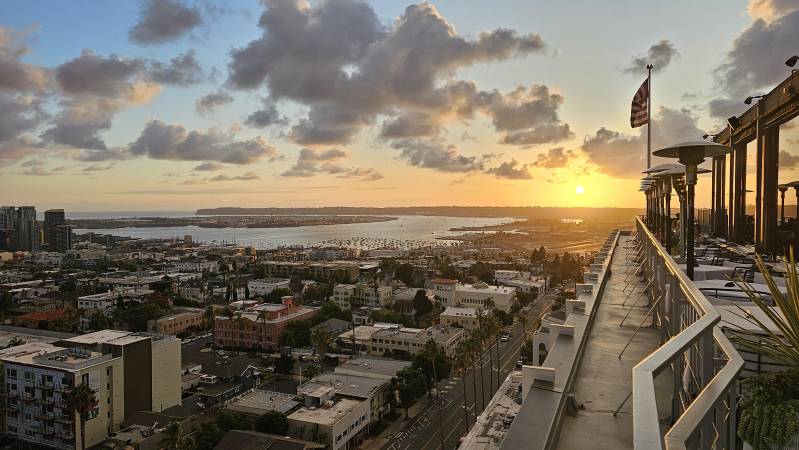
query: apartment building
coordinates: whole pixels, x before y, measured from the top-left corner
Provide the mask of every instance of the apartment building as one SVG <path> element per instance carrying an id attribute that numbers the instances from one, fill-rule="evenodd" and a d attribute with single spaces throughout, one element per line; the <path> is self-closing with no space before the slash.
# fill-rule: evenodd
<path id="1" fill-rule="evenodd" d="M 136 302 L 141 303 L 149 296 L 155 292 L 151 290 L 143 290 L 135 291 L 121 290 L 117 291 L 111 290 L 106 292 L 78 297 L 77 301 L 79 310 L 83 312 L 80 319 L 80 325 L 81 329 L 86 329 L 89 325 L 91 314 L 98 311 L 104 313 L 108 317 L 119 302 Z"/>
<path id="2" fill-rule="evenodd" d="M 251 306 L 240 312 L 240 320 L 222 316 L 215 317 L 214 338 L 214 345 L 218 347 L 268 351 L 277 349 L 279 345 L 278 341 L 280 335 L 291 322 L 310 319 L 319 314 L 321 308 L 294 305 L 292 296 L 287 296 L 282 299 L 282 304 L 273 304 L 267 303 Z"/>
<path id="3" fill-rule="evenodd" d="M 470 307 L 475 308 L 483 308 L 486 300 L 491 299 L 494 303 L 494 308 L 509 312 L 512 305 L 516 300 L 516 289 L 512 287 L 489 285 L 483 282 L 478 282 L 473 284 L 458 284 L 455 290 L 454 301 L 454 306 Z"/>
<path id="4" fill-rule="evenodd" d="M 455 327 L 459 326 L 469 331 L 478 329 L 480 325 L 479 314 L 487 315 L 489 311 L 481 311 L 480 309 L 467 307 L 448 306 L 439 316 L 439 321 L 442 326 L 451 327 Z"/>
<path id="5" fill-rule="evenodd" d="M 109 433 L 117 431 L 124 418 L 124 401 L 123 384 L 125 380 L 122 357 L 79 348 L 67 348 L 43 342 L 32 342 L 0 351 L 5 377 L 4 393 L 5 397 L 4 408 L 5 428 L 7 436 L 34 446 L 61 449 L 82 449 L 80 423 L 77 414 L 66 409 L 65 397 L 72 388 L 80 384 L 87 384 L 94 392 L 97 403 L 85 424 L 85 448 L 101 443 Z"/>
<path id="6" fill-rule="evenodd" d="M 174 270 L 178 272 L 207 272 L 216 273 L 218 269 L 218 263 L 215 261 L 181 261 L 173 263 Z"/>
<path id="7" fill-rule="evenodd" d="M 167 336 L 107 329 L 62 340 L 57 344 L 75 348 L 82 348 L 90 351 L 108 353 L 121 359 L 124 384 L 120 386 L 125 398 L 124 411 L 126 416 L 138 411 L 152 411 L 159 412 L 172 406 L 181 405 L 181 341 L 173 336 Z"/>
<path id="8" fill-rule="evenodd" d="M 367 427 L 370 415 L 370 405 L 368 401 L 358 399 L 346 398 L 337 394 L 333 387 L 324 386 L 305 394 L 305 406 L 299 409 L 288 416 L 289 428 L 289 434 L 298 438 L 311 440 L 318 436 L 331 450 L 353 450 L 357 448 L 367 435 Z"/>
<path id="9" fill-rule="evenodd" d="M 454 304 L 455 290 L 458 284 L 458 281 L 453 279 L 437 278 L 430 281 L 430 289 L 433 296 L 439 298 L 444 305 L 450 305 Z"/>
<path id="10" fill-rule="evenodd" d="M 363 306 L 377 308 L 381 308 L 390 305 L 391 301 L 392 288 L 388 286 L 376 286 L 366 283 L 360 283 L 356 284 L 339 284 L 334 287 L 333 300 L 341 309 L 350 309 L 351 304 L 355 307 L 359 307 Z"/>
<path id="11" fill-rule="evenodd" d="M 266 296 L 277 289 L 289 289 L 290 279 L 284 278 L 268 278 L 266 279 L 257 279 L 248 281 L 247 284 L 251 297 L 262 296 Z"/>
<path id="12" fill-rule="evenodd" d="M 425 345 L 428 341 L 433 340 L 437 346 L 443 349 L 449 357 L 454 357 L 457 350 L 457 344 L 467 336 L 463 328 L 436 326 L 426 329 L 408 328 L 397 325 L 393 327 L 381 327 L 371 335 L 369 343 L 369 353 L 376 356 L 400 354 L 406 356 L 412 356 L 423 350 Z"/>
<path id="13" fill-rule="evenodd" d="M 347 261 L 319 262 L 268 261 L 264 263 L 266 269 L 267 275 L 271 277 L 281 277 L 286 278 L 297 277 L 327 280 L 331 279 L 344 280 L 353 280 L 357 279 L 359 271 L 357 262 Z"/>
<path id="14" fill-rule="evenodd" d="M 191 309 L 164 316 L 157 319 L 147 321 L 147 332 L 165 335 L 176 335 L 185 331 L 193 327 L 201 327 L 203 324 L 203 315 L 204 311 L 201 309 Z"/>
<path id="15" fill-rule="evenodd" d="M 340 397 L 368 402 L 370 407 L 369 424 L 378 423 L 384 415 L 392 411 L 392 406 L 391 398 L 395 393 L 391 386 L 390 380 L 364 376 L 338 373 L 327 373 L 315 377 L 297 388 L 297 393 L 301 395 L 308 395 L 322 387 L 334 388 Z"/>

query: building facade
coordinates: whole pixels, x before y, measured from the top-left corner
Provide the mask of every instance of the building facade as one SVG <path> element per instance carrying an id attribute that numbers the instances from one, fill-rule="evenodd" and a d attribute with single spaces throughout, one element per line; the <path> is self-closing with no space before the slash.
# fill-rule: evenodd
<path id="1" fill-rule="evenodd" d="M 291 296 L 283 297 L 281 305 L 267 303 L 251 306 L 231 317 L 219 316 L 215 318 L 214 334 L 214 345 L 218 347 L 268 351 L 273 351 L 279 348 L 279 336 L 291 322 L 302 320 L 308 320 L 319 314 L 320 308 L 300 306 L 294 305 Z"/>

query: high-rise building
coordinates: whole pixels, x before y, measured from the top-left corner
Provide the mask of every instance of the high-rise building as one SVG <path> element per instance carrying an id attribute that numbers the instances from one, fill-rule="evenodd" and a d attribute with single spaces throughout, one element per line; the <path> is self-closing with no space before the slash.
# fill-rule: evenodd
<path id="1" fill-rule="evenodd" d="M 107 352 L 102 353 L 78 348 L 66 348 L 48 343 L 32 342 L 0 351 L 0 357 L 5 377 L 3 411 L 6 435 L 20 441 L 48 448 L 67 449 L 87 448 L 102 442 L 109 433 L 117 431 L 120 423 L 124 420 L 123 373 L 123 358 Z M 70 390 L 81 384 L 87 384 L 93 392 L 97 402 L 85 423 L 85 447 L 81 442 L 80 422 L 75 413 L 66 407 L 65 397 Z"/>
<path id="2" fill-rule="evenodd" d="M 66 224 L 64 209 L 51 209 L 44 212 L 45 225 L 45 238 L 44 242 L 52 247 L 55 237 L 54 235 L 58 226 L 62 226 Z"/>
<path id="3" fill-rule="evenodd" d="M 48 241 L 48 249 L 55 252 L 64 253 L 72 249 L 73 242 L 72 235 L 72 225 L 58 225 L 53 231 Z"/>

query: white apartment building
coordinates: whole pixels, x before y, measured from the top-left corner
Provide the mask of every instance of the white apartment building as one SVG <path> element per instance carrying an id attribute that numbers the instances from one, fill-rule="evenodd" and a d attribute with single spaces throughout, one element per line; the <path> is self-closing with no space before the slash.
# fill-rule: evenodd
<path id="1" fill-rule="evenodd" d="M 458 325 L 469 331 L 474 330 L 479 328 L 480 322 L 478 315 L 481 311 L 477 308 L 448 306 L 440 315 L 439 318 L 440 324 L 447 327 L 452 327 Z M 483 315 L 487 315 L 489 311 L 482 311 Z"/>
<path id="2" fill-rule="evenodd" d="M 431 292 L 434 297 L 438 297 L 444 306 L 450 306 L 454 304 L 455 290 L 458 284 L 458 281 L 453 279 L 437 278 L 430 281 L 430 288 Z"/>
<path id="3" fill-rule="evenodd" d="M 335 450 L 343 449 L 348 450 L 356 450 L 367 434 L 367 426 L 370 421 L 370 401 L 340 397 L 336 395 L 336 389 L 328 386 L 323 386 L 305 394 L 305 406 L 292 413 L 288 417 L 290 435 L 303 439 L 310 440 L 317 436 L 322 438 L 322 443 L 326 444 L 328 449 Z"/>
<path id="4" fill-rule="evenodd" d="M 126 290 L 117 291 L 111 290 L 106 292 L 78 297 L 77 301 L 79 309 L 82 313 L 80 320 L 80 326 L 82 330 L 89 326 L 90 317 L 94 312 L 99 311 L 109 316 L 120 301 L 125 303 L 130 302 L 143 302 L 144 298 L 155 292 L 151 290 L 130 291 Z"/>
<path id="5" fill-rule="evenodd" d="M 381 308 L 390 305 L 392 290 L 390 286 L 379 286 L 375 287 L 367 283 L 360 283 L 356 284 L 339 284 L 334 287 L 333 300 L 341 309 L 350 309 L 350 303 L 357 307 L 362 306 Z"/>
<path id="6" fill-rule="evenodd" d="M 290 279 L 280 278 L 268 278 L 253 280 L 247 282 L 251 297 L 268 295 L 276 289 L 289 289 Z"/>
<path id="7" fill-rule="evenodd" d="M 492 286 L 482 282 L 478 282 L 473 284 L 458 284 L 454 296 L 454 305 L 457 306 L 477 308 L 484 308 L 485 300 L 490 299 L 494 302 L 494 308 L 509 312 L 512 305 L 516 300 L 516 289 L 512 287 L 500 286 Z"/>
<path id="8" fill-rule="evenodd" d="M 73 450 L 82 448 L 80 426 L 77 414 L 66 409 L 65 396 L 75 385 L 86 384 L 92 389 L 97 400 L 97 405 L 89 414 L 89 418 L 85 425 L 85 447 L 88 448 L 102 442 L 110 432 L 116 432 L 124 418 L 124 406 L 122 357 L 115 357 L 110 353 L 102 353 L 83 349 L 65 348 L 44 342 L 32 342 L 0 351 L 0 357 L 5 373 L 6 419 L 6 435 L 31 444 L 52 448 Z"/>
<path id="9" fill-rule="evenodd" d="M 201 272 L 208 271 L 206 272 L 216 273 L 218 269 L 218 263 L 215 261 L 180 261 L 174 263 L 174 270 L 180 272 Z"/>
<path id="10" fill-rule="evenodd" d="M 530 277 L 530 273 L 521 271 L 513 270 L 494 270 L 494 278 L 497 283 L 502 284 L 508 280 L 519 279 L 527 279 Z"/>
<path id="11" fill-rule="evenodd" d="M 537 294 L 545 289 L 545 281 L 542 279 L 512 279 L 504 282 L 505 285 L 511 287 L 515 288 L 517 292 L 521 292 L 530 294 L 534 293 Z"/>
<path id="12" fill-rule="evenodd" d="M 465 329 L 441 326 L 436 326 L 426 329 L 408 328 L 397 325 L 393 327 L 382 327 L 370 335 L 369 354 L 377 356 L 401 352 L 409 356 L 414 355 L 422 351 L 426 343 L 431 339 L 451 357 L 455 357 L 458 343 L 466 337 Z M 359 329 L 364 327 L 356 327 Z"/>

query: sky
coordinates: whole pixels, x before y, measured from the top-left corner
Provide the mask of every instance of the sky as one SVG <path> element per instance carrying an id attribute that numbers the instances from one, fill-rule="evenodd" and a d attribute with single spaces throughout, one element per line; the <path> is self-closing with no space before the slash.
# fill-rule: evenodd
<path id="1" fill-rule="evenodd" d="M 653 148 L 717 132 L 730 116 L 745 111 L 744 97 L 768 91 L 791 72 L 783 61 L 799 51 L 799 2 L 788 0 L 635 1 L 631 0 L 544 0 L 400 2 L 396 0 L 258 1 L 167 0 L 78 2 L 7 0 L 0 3 L 0 204 L 87 211 L 187 210 L 219 206 L 267 207 L 465 205 L 639 207 L 643 204 L 637 181 L 644 166 L 646 128 L 630 128 L 630 100 L 646 76 L 645 64 L 653 64 Z M 790 124 L 781 131 L 780 182 L 793 181 L 799 166 L 799 130 Z M 697 205 L 708 205 L 710 178 L 699 178 Z"/>

